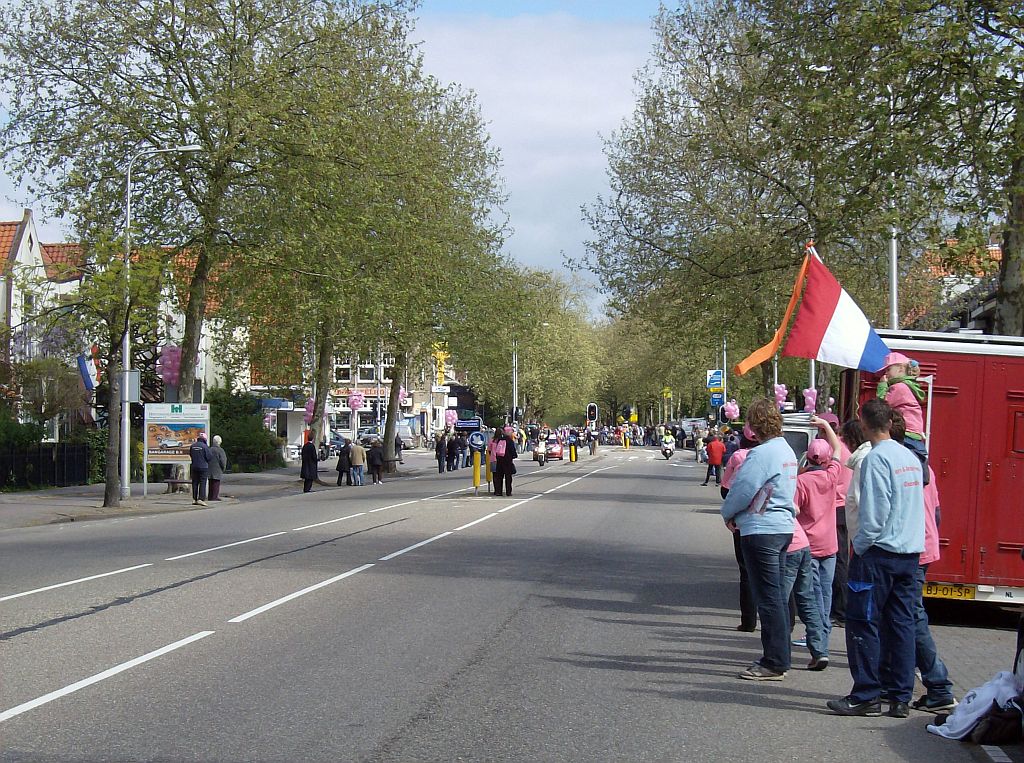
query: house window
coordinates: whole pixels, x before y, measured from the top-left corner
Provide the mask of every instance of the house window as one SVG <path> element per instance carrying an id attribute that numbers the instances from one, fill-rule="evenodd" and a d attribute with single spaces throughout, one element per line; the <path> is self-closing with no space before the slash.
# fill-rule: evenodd
<path id="1" fill-rule="evenodd" d="M 361 382 L 376 382 L 376 368 L 373 366 L 360 366 L 358 372 L 358 380 Z"/>
<path id="2" fill-rule="evenodd" d="M 34 295 L 26 293 L 23 296 L 23 306 L 25 314 L 31 314 L 34 308 Z"/>
<path id="3" fill-rule="evenodd" d="M 350 383 L 352 379 L 352 372 L 350 367 L 335 366 L 335 381 L 337 382 Z"/>
<path id="4" fill-rule="evenodd" d="M 376 414 L 371 411 L 364 411 L 359 413 L 359 428 L 367 427 L 376 425 Z"/>

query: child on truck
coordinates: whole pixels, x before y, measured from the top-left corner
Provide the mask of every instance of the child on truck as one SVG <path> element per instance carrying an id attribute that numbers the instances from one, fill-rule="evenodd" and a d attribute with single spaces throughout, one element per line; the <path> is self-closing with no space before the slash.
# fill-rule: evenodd
<path id="1" fill-rule="evenodd" d="M 878 397 L 882 399 L 902 415 L 906 425 L 906 435 L 903 444 L 914 453 L 921 462 L 923 474 L 927 475 L 927 452 L 924 434 L 924 419 L 920 401 L 924 399 L 924 393 L 918 384 L 915 374 L 911 374 L 911 366 L 918 366 L 908 357 L 898 352 L 890 352 L 886 357 L 877 391 Z M 926 475 L 924 485 L 929 483 Z"/>

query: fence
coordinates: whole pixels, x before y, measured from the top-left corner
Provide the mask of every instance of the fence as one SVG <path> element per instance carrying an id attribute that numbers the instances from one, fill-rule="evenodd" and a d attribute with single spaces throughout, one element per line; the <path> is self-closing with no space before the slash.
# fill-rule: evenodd
<path id="1" fill-rule="evenodd" d="M 33 487 L 61 487 L 87 484 L 89 475 L 90 448 L 87 444 L 44 443 L 24 449 L 9 447 L 0 448 L 0 490 L 23 489 Z"/>

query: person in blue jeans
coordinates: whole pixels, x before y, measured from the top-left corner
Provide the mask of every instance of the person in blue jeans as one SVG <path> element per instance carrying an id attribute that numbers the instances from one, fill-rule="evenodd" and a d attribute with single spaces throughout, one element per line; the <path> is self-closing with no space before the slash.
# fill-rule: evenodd
<path id="1" fill-rule="evenodd" d="M 794 535 L 786 555 L 787 561 L 784 582 L 784 598 L 787 602 L 792 594 L 795 600 L 797 612 L 806 629 L 806 646 L 811 654 L 811 659 L 807 666 L 807 670 L 818 671 L 825 670 L 829 665 L 829 654 L 828 631 L 824 622 L 820 605 L 815 595 L 811 553 L 807 536 L 799 522 L 794 523 Z"/>
<path id="2" fill-rule="evenodd" d="M 849 571 L 846 640 L 853 686 L 849 695 L 826 703 L 831 712 L 846 716 L 881 716 L 881 696 L 888 698 L 888 716 L 907 718 L 915 680 L 915 609 L 920 597 L 918 574 L 920 556 L 924 549 L 925 521 L 922 464 L 908 449 L 891 439 L 892 409 L 884 400 L 871 399 L 862 406 L 859 417 L 872 448 L 861 464 L 857 525 Z"/>
<path id="3" fill-rule="evenodd" d="M 797 472 L 797 457 L 782 435 L 782 419 L 774 401 L 758 398 L 747 410 L 747 423 L 761 444 L 750 452 L 736 475 L 720 511 L 729 529 L 737 529 L 740 535 L 740 545 L 761 624 L 762 658 L 738 675 L 741 679 L 760 681 L 781 681 L 791 666 L 790 627 L 785 582 L 788 549 L 794 533 L 794 498 Z"/>

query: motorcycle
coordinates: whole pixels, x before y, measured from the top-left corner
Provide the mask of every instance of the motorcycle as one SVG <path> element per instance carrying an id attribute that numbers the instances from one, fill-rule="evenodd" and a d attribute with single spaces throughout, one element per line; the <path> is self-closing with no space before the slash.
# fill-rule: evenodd
<path id="1" fill-rule="evenodd" d="M 666 442 L 662 444 L 661 451 L 666 460 L 670 459 L 674 453 L 675 449 L 675 444 L 672 442 Z"/>
<path id="2" fill-rule="evenodd" d="M 534 460 L 541 466 L 544 466 L 546 459 L 545 441 L 539 441 L 535 447 L 533 453 Z"/>

